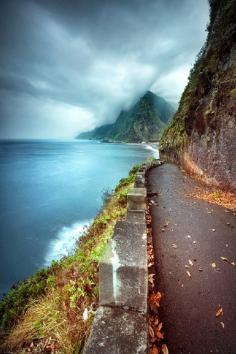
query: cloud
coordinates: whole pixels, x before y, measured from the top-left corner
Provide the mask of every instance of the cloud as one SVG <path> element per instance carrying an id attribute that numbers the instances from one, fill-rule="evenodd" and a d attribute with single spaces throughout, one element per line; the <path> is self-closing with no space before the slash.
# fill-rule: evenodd
<path id="1" fill-rule="evenodd" d="M 208 19 L 208 0 L 180 0 L 177 7 L 175 0 L 132 0 L 128 1 L 120 0 L 92 0 L 82 1 L 46 0 L 21 0 L 3 1 L 0 23 L 1 54 L 0 61 L 0 118 L 1 137 L 72 137 L 79 132 L 106 122 L 113 122 L 120 109 L 129 106 L 149 88 L 156 93 L 173 102 L 177 102 L 186 83 L 189 71 L 195 60 L 196 55 L 203 44 L 206 36 L 205 30 Z"/>

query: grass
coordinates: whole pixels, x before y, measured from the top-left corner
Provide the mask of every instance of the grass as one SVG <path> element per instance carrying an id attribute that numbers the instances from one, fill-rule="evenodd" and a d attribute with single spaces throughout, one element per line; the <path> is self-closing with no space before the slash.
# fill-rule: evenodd
<path id="1" fill-rule="evenodd" d="M 128 177 L 121 180 L 111 197 L 107 198 L 104 207 L 94 220 L 92 224 L 78 242 L 78 246 L 74 254 L 66 257 L 58 262 L 53 262 L 51 267 L 42 270 L 10 291 L 0 303 L 1 348 L 2 352 L 25 353 L 29 350 L 36 352 L 56 352 L 68 354 L 80 353 L 90 329 L 98 303 L 98 264 L 104 252 L 107 242 L 112 236 L 116 221 L 125 217 L 127 193 L 134 181 L 137 172 L 140 166 L 135 166 L 130 172 Z"/>

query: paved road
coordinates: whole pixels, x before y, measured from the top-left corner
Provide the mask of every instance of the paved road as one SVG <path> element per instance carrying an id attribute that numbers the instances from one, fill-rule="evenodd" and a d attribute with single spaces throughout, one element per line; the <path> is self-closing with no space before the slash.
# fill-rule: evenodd
<path id="1" fill-rule="evenodd" d="M 151 209 L 154 245 L 156 264 L 158 288 L 163 295 L 161 314 L 170 354 L 184 353 L 199 354 L 211 353 L 236 354 L 236 267 L 227 262 L 221 260 L 222 255 L 231 261 L 236 261 L 236 216 L 224 208 L 185 196 L 199 184 L 185 175 L 174 165 L 168 163 L 150 170 L 147 180 L 149 192 L 158 192 L 158 196 L 152 198 L 154 204 Z M 220 304 L 223 309 L 223 316 L 216 317 L 216 311 Z M 216 263 L 216 268 L 212 268 L 212 263 Z M 190 272 L 191 278 L 187 275 L 186 271 Z"/>

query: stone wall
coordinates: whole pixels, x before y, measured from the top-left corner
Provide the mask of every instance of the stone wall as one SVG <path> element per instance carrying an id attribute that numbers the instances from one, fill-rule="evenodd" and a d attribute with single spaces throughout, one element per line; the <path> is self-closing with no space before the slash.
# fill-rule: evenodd
<path id="1" fill-rule="evenodd" d="M 148 290 L 147 247 L 147 238 L 145 217 L 146 201 L 145 174 L 150 165 L 144 167 L 137 173 L 135 187 L 130 190 L 127 197 L 127 213 L 126 220 L 117 222 L 112 239 L 108 244 L 104 255 L 100 263 L 99 272 L 99 307 L 96 313 L 92 329 L 83 352 L 85 354 L 119 354 L 143 354 L 148 352 L 147 302 Z"/>

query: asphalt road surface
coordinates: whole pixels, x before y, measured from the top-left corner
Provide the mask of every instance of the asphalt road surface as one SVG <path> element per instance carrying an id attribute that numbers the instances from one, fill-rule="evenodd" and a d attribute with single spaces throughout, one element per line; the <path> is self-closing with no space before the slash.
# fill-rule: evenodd
<path id="1" fill-rule="evenodd" d="M 213 353 L 230 354 L 236 354 L 236 265 L 236 218 L 235 213 L 224 208 L 204 201 L 186 196 L 201 184 L 183 174 L 174 164 L 165 164 L 151 170 L 147 178 L 148 192 L 158 192 L 158 196 L 152 197 L 151 205 L 152 225 L 158 290 L 163 294 L 161 306 L 161 317 L 170 354 L 186 353 L 197 354 Z M 219 317 L 215 317 L 218 310 Z M 226 260 L 220 258 L 225 256 Z"/>

